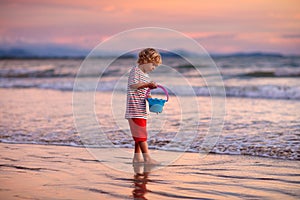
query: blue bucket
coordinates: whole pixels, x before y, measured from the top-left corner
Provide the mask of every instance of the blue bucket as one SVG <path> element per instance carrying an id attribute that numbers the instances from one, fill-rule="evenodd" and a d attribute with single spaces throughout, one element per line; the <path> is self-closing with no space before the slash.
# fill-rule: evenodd
<path id="1" fill-rule="evenodd" d="M 160 85 L 158 85 L 158 88 L 160 88 L 165 92 L 167 99 L 165 100 L 166 99 L 151 98 L 147 98 L 149 104 L 149 108 L 150 112 L 159 113 L 161 113 L 163 110 L 164 104 L 168 101 L 169 97 L 167 90 L 162 86 Z M 150 89 L 148 89 L 148 91 L 146 93 L 146 98 L 149 95 Z"/>

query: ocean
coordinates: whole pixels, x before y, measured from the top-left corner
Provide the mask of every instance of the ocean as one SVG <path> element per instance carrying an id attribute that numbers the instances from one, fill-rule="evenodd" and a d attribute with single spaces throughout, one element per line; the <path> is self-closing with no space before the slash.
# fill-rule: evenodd
<path id="1" fill-rule="evenodd" d="M 103 144 L 94 138 L 99 134 L 104 134 L 109 141 L 116 147 L 132 148 L 134 145 L 123 115 L 125 107 L 127 80 L 128 71 L 135 64 L 136 58 L 119 58 L 113 62 L 99 75 L 102 70 L 98 67 L 108 58 L 95 58 L 84 72 L 78 76 L 78 72 L 83 60 L 70 58 L 66 59 L 0 59 L 0 102 L 1 106 L 0 125 L 0 142 L 7 143 L 20 143 L 76 146 L 91 145 L 102 148 Z M 212 148 L 210 153 L 259 156 L 282 159 L 300 160 L 300 56 L 244 55 L 233 55 L 231 56 L 217 56 L 213 57 L 223 82 L 226 96 L 225 113 L 221 132 Z M 162 114 L 152 113 L 149 118 L 149 147 L 153 149 L 196 152 L 201 151 L 203 141 L 211 125 L 212 101 L 205 77 L 210 75 L 198 73 L 208 67 L 205 62 L 200 61 L 196 68 L 184 59 L 176 57 L 163 58 L 163 64 L 149 76 L 155 81 L 169 87 L 170 101 L 166 103 Z M 92 134 L 91 138 L 86 139 L 79 133 L 74 114 L 73 93 L 92 93 L 95 97 L 95 112 L 102 131 Z M 188 125 L 189 118 L 193 118 L 196 111 L 199 116 L 197 127 L 193 129 L 193 137 L 187 146 L 167 145 L 172 143 L 179 144 L 185 138 L 176 136 L 189 129 Z M 82 88 L 82 91 L 73 91 L 75 79 L 85 82 L 97 82 L 97 88 Z M 186 111 L 188 115 L 183 117 L 182 102 L 189 102 L 192 98 L 196 100 L 199 110 Z M 152 94 L 158 97 L 165 98 L 161 90 Z M 187 87 L 192 89 L 192 94 L 187 91 Z"/>

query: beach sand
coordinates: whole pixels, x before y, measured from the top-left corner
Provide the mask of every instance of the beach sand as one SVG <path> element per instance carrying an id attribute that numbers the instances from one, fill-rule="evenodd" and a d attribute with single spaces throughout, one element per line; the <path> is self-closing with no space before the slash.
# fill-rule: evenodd
<path id="1" fill-rule="evenodd" d="M 8 200 L 13 199 L 81 199 L 189 199 L 300 199 L 300 161 L 294 161 L 247 156 L 223 155 L 210 154 L 201 157 L 196 153 L 184 153 L 179 159 L 167 166 L 159 168 L 150 168 L 142 164 L 131 168 L 131 171 L 126 172 L 114 169 L 107 164 L 105 160 L 98 160 L 84 148 L 66 146 L 0 143 L 1 154 L 0 163 L 1 170 L 0 177 L 0 199 Z M 115 158 L 121 163 L 130 165 L 130 159 Z M 122 149 L 131 153 L 133 149 Z"/>

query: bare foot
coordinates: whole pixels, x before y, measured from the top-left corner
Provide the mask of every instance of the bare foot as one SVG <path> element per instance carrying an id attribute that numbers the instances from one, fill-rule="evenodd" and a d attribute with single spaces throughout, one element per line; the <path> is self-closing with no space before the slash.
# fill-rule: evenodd
<path id="1" fill-rule="evenodd" d="M 148 158 L 145 162 L 145 164 L 150 165 L 160 165 L 161 163 L 151 158 L 149 160 Z"/>
<path id="2" fill-rule="evenodd" d="M 132 163 L 135 163 L 133 164 L 138 163 L 144 163 L 144 161 L 142 157 L 138 155 L 135 155 L 133 158 Z"/>

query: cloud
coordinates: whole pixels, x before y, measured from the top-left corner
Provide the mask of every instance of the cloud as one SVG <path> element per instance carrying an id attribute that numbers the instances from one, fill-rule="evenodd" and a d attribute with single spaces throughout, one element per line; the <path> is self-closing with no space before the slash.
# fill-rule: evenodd
<path id="1" fill-rule="evenodd" d="M 236 38 L 237 33 L 226 33 L 210 32 L 195 32 L 193 33 L 184 33 L 188 36 L 196 40 L 212 40 L 210 39 L 217 40 L 228 39 L 232 39 Z"/>
<path id="2" fill-rule="evenodd" d="M 243 0 L 228 0 L 223 2 L 191 0 L 187 3 L 181 0 L 167 0 L 163 1 L 153 0 L 149 3 L 135 0 L 130 1 L 116 0 L 105 1 L 93 0 L 66 0 L 62 1 L 54 0 L 2 0 L 0 10 L 0 26 L 1 40 L 12 43 L 17 43 L 21 41 L 31 43 L 37 43 L 50 42 L 62 44 L 70 44 L 88 47 L 92 47 L 100 41 L 122 31 L 138 27 L 155 26 L 169 28 L 182 32 L 198 41 L 207 45 L 216 52 L 218 48 L 222 51 L 252 49 L 269 50 L 276 46 L 276 50 L 294 51 L 293 42 L 298 45 L 299 32 L 300 28 L 299 2 L 294 0 L 275 2 L 271 0 Z"/>
<path id="3" fill-rule="evenodd" d="M 300 34 L 285 34 L 281 35 L 282 38 L 293 39 L 300 39 Z"/>

